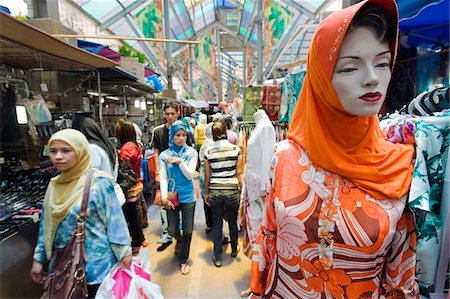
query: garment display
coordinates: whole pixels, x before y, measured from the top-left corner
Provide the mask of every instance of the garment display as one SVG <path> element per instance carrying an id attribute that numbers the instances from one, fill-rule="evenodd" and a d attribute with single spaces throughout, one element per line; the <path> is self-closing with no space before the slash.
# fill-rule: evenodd
<path id="1" fill-rule="evenodd" d="M 268 116 L 271 121 L 278 121 L 282 95 L 282 87 L 280 86 L 263 86 L 263 90 L 262 107 L 266 112 Z"/>
<path id="2" fill-rule="evenodd" d="M 282 101 L 280 109 L 280 122 L 285 122 L 290 123 L 292 119 L 298 99 L 303 83 L 305 77 L 306 71 L 302 71 L 302 72 L 294 74 L 290 74 L 286 76 L 283 83 L 282 92 Z"/>
<path id="3" fill-rule="evenodd" d="M 261 106 L 263 94 L 263 87 L 261 86 L 249 86 L 245 87 L 246 97 L 244 107 L 244 113 L 243 117 L 244 121 L 252 121 L 254 120 L 253 115 Z"/>
<path id="4" fill-rule="evenodd" d="M 380 290 L 384 291 L 387 298 L 392 298 L 387 294 L 396 294 L 405 298 L 415 298 L 414 268 L 415 250 L 414 220 L 411 212 L 406 206 L 406 195 L 396 200 L 376 200 L 346 178 L 332 173 L 311 162 L 306 152 L 292 141 L 286 140 L 278 143 L 272 169 L 273 183 L 270 193 L 266 199 L 265 214 L 257 240 L 258 247 L 253 250 L 251 277 L 252 290 L 268 298 L 319 298 L 324 294 L 330 298 L 380 298 Z"/>
<path id="5" fill-rule="evenodd" d="M 263 216 L 264 198 L 270 188 L 270 184 L 269 173 L 275 147 L 275 130 L 266 112 L 262 110 L 258 110 L 254 115 L 256 123 L 256 126 L 252 134 L 247 143 L 245 166 L 240 206 L 241 213 L 239 221 L 244 230 L 243 245 L 243 252 L 249 257 L 251 257 L 252 249 Z"/>

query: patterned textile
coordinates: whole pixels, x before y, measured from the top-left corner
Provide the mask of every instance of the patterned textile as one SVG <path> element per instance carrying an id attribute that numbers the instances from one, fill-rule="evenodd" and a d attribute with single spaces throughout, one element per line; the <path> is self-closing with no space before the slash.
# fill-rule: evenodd
<path id="1" fill-rule="evenodd" d="M 280 86 L 263 86 L 263 93 L 262 104 L 264 109 L 269 117 L 270 121 L 278 121 L 279 117 L 279 112 L 281 103 L 282 93 L 282 87 Z"/>
<path id="2" fill-rule="evenodd" d="M 246 88 L 246 98 L 244 106 L 244 121 L 254 121 L 254 119 L 253 114 L 261 107 L 262 97 L 263 95 L 262 86 L 251 86 L 247 87 Z"/>
<path id="3" fill-rule="evenodd" d="M 380 121 L 380 126 L 383 131 L 386 135 L 389 141 L 393 143 L 407 143 L 414 144 L 415 121 L 419 119 L 415 116 L 409 115 L 392 115 L 390 118 Z"/>
<path id="4" fill-rule="evenodd" d="M 293 141 L 287 140 L 278 144 L 273 164 L 272 190 L 266 199 L 264 216 L 253 253 L 251 272 L 251 288 L 253 292 L 267 298 L 355 298 L 418 298 L 418 288 L 415 279 L 415 228 L 412 214 L 406 206 L 406 196 L 393 200 L 388 199 L 376 200 L 347 179 L 331 173 L 311 162 L 306 152 Z"/>
<path id="5" fill-rule="evenodd" d="M 123 212 L 115 194 L 114 186 L 111 180 L 104 177 L 99 177 L 92 182 L 87 211 L 86 228 L 85 249 L 87 258 L 86 269 L 88 284 L 100 284 L 103 280 L 111 268 L 127 254 L 131 254 L 130 245 L 130 237 Z M 53 245 L 56 248 L 63 248 L 71 238 L 76 227 L 76 219 L 78 216 L 81 205 L 81 201 L 72 208 L 68 215 L 59 225 L 56 232 Z M 33 258 L 44 264 L 47 260 L 44 248 L 43 236 L 44 210 L 41 215 L 40 227 L 37 244 Z M 53 269 L 54 265 L 50 265 L 50 269 Z"/>
<path id="6" fill-rule="evenodd" d="M 434 286 L 435 276 L 437 269 L 437 264 L 441 243 L 441 218 L 440 214 L 442 194 L 447 161 L 449 153 L 450 113 L 445 116 L 424 117 L 416 122 L 415 138 L 416 146 L 416 161 L 410 193 L 409 202 L 415 213 L 418 240 L 417 245 L 417 277 L 423 294 L 427 296 L 429 291 L 434 292 Z"/>
<path id="7" fill-rule="evenodd" d="M 301 91 L 306 72 L 302 70 L 302 72 L 295 74 L 290 74 L 286 76 L 283 84 L 282 95 L 282 102 L 280 110 L 280 122 L 285 122 L 290 123 L 299 97 L 300 91 Z"/>

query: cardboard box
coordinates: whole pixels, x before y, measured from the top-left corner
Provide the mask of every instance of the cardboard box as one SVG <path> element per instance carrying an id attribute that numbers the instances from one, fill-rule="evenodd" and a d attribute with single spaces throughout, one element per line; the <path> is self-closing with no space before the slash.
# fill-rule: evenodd
<path id="1" fill-rule="evenodd" d="M 137 58 L 131 57 L 121 57 L 120 64 L 122 69 L 136 77 L 138 81 L 145 84 L 145 68 L 143 64 L 139 63 Z"/>

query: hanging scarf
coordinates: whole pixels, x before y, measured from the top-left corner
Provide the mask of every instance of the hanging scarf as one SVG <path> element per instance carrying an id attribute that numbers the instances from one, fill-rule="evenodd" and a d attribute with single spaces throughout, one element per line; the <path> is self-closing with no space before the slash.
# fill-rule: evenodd
<path id="1" fill-rule="evenodd" d="M 390 46 L 394 59 L 397 47 L 398 17 L 397 6 L 393 0 L 366 0 L 350 7 L 334 13 L 325 19 L 318 27 L 311 43 L 307 61 L 307 73 L 289 131 L 289 138 L 297 143 L 306 150 L 311 161 L 330 171 L 349 179 L 370 195 L 377 199 L 384 199 L 388 198 L 397 199 L 403 196 L 408 192 L 411 182 L 412 167 L 411 163 L 414 151 L 413 146 L 405 144 L 393 144 L 387 141 L 385 135 L 380 128 L 377 116 L 356 116 L 348 114 L 343 108 L 331 82 L 332 75 L 342 42 L 351 22 L 358 11 L 368 3 L 376 3 L 386 9 L 394 19 L 395 26 L 386 29 L 394 32 L 394 37 Z"/>
<path id="2" fill-rule="evenodd" d="M 78 121 L 74 121 L 72 128 L 76 129 L 80 131 L 85 135 L 89 142 L 95 144 L 103 149 L 107 154 L 111 164 L 113 170 L 116 162 L 117 155 L 114 144 L 104 135 L 99 125 L 89 118 L 84 118 Z"/>
<path id="3" fill-rule="evenodd" d="M 68 144 L 76 153 L 78 160 L 76 164 L 70 169 L 51 179 L 45 194 L 44 203 L 45 210 L 44 215 L 44 243 L 47 259 L 51 257 L 54 238 L 57 229 L 60 223 L 69 213 L 72 207 L 81 201 L 86 178 L 86 173 L 91 167 L 88 141 L 82 133 L 73 129 L 66 129 L 57 132 L 50 137 L 48 144 L 49 148 L 54 141 L 62 141 Z"/>
<path id="4" fill-rule="evenodd" d="M 182 158 L 187 151 L 188 147 L 186 143 L 186 141 L 184 145 L 180 146 L 176 145 L 173 141 L 173 139 L 176 134 L 179 130 L 183 130 L 186 134 L 187 136 L 188 132 L 188 128 L 182 123 L 178 121 L 177 121 L 170 127 L 169 134 L 169 142 L 170 156 L 173 157 L 177 157 Z"/>

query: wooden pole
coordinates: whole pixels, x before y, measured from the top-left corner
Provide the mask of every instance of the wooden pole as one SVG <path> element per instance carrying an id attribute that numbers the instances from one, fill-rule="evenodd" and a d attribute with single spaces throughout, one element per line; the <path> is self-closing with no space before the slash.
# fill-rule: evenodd
<path id="1" fill-rule="evenodd" d="M 199 41 L 179 40 L 168 39 L 146 38 L 133 37 L 119 36 L 115 36 L 93 35 L 74 35 L 58 34 L 54 34 L 51 36 L 58 38 L 85 38 L 102 39 L 123 40 L 129 40 L 144 41 L 157 42 L 172 43 L 193 44 L 197 44 L 201 43 Z"/>

